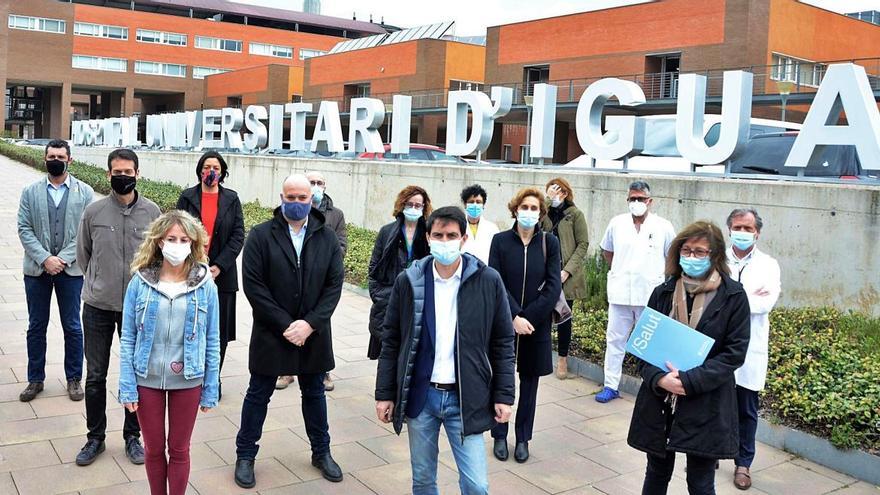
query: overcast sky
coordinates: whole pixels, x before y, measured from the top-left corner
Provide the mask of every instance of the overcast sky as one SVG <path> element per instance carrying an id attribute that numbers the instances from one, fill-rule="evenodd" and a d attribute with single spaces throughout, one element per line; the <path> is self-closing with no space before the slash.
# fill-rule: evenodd
<path id="1" fill-rule="evenodd" d="M 426 2 L 407 0 L 322 0 L 322 14 L 350 18 L 354 12 L 359 20 L 369 20 L 371 13 L 375 22 L 379 22 L 384 16 L 385 23 L 405 27 L 409 27 L 451 20 L 456 21 L 456 36 L 484 35 L 486 27 L 514 22 L 599 9 L 628 4 L 639 3 L 646 0 L 451 0 Z M 870 10 L 880 10 L 880 0 L 803 0 L 808 3 L 830 10 L 842 13 Z M 302 0 L 232 0 L 239 2 L 301 11 Z"/>

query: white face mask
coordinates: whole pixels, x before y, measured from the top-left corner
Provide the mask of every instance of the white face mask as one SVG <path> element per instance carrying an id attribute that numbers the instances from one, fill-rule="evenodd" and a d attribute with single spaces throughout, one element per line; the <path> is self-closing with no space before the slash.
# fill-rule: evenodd
<path id="1" fill-rule="evenodd" d="M 553 208 L 560 206 L 563 202 L 563 200 L 557 197 L 553 197 L 552 199 L 551 197 L 551 204 Z"/>
<path id="2" fill-rule="evenodd" d="M 173 266 L 178 266 L 184 262 L 191 253 L 191 242 L 177 243 L 172 243 L 166 241 L 162 248 L 163 257 Z"/>
<path id="3" fill-rule="evenodd" d="M 644 216 L 648 209 L 648 205 L 644 202 L 638 201 L 634 201 L 629 203 L 629 209 L 632 215 L 638 217 Z"/>

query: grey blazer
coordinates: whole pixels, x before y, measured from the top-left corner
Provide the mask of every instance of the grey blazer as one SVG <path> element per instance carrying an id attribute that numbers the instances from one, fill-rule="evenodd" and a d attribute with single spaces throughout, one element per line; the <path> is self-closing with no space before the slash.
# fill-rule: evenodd
<path id="1" fill-rule="evenodd" d="M 50 248 L 51 244 L 47 192 L 47 178 L 45 177 L 22 190 L 18 215 L 18 234 L 24 250 L 23 273 L 27 276 L 40 276 L 44 273 L 43 262 L 51 256 Z M 76 262 L 76 244 L 80 220 L 86 206 L 93 201 L 94 191 L 90 186 L 78 180 L 71 175 L 69 185 L 65 222 L 65 229 L 63 247 L 57 256 L 67 263 L 65 273 L 71 276 L 82 276 L 83 272 Z"/>

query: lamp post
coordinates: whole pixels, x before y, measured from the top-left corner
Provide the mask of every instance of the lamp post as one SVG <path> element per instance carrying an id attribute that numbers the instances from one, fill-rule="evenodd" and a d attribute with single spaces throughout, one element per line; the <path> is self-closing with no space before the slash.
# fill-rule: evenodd
<path id="1" fill-rule="evenodd" d="M 391 143 L 391 120 L 390 114 L 392 114 L 393 108 L 393 104 L 385 103 L 384 108 L 385 106 L 386 118 L 387 119 L 386 126 L 386 135 L 387 143 Z"/>
<path id="2" fill-rule="evenodd" d="M 786 111 L 787 99 L 791 92 L 794 87 L 794 83 L 787 81 L 781 81 L 777 83 L 777 88 L 781 98 L 781 119 L 784 123 L 786 119 Z"/>
<path id="3" fill-rule="evenodd" d="M 533 102 L 533 95 L 524 95 L 523 99 L 525 104 L 527 108 L 527 120 L 526 137 L 526 141 L 525 164 L 531 164 L 530 151 L 530 142 L 531 120 L 531 113 Z"/>

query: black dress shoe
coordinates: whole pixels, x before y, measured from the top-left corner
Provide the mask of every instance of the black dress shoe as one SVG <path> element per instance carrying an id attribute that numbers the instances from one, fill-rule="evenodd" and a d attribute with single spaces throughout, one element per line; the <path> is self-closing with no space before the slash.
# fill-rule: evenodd
<path id="1" fill-rule="evenodd" d="M 516 445 L 514 455 L 515 460 L 519 463 L 523 463 L 527 461 L 529 457 L 528 442 L 517 442 Z"/>
<path id="2" fill-rule="evenodd" d="M 507 439 L 494 439 L 494 444 L 493 453 L 496 458 L 500 461 L 506 461 L 509 456 L 508 446 L 506 440 Z"/>
<path id="3" fill-rule="evenodd" d="M 132 464 L 141 465 L 145 463 L 145 453 L 142 445 L 137 437 L 130 437 L 125 440 L 125 454 Z"/>
<path id="4" fill-rule="evenodd" d="M 253 488 L 256 484 L 254 472 L 254 460 L 246 459 L 238 459 L 236 462 L 234 474 L 235 483 L 239 486 L 246 489 Z"/>
<path id="5" fill-rule="evenodd" d="M 89 439 L 78 454 L 76 458 L 76 464 L 80 466 L 86 466 L 92 464 L 99 454 L 105 451 L 105 442 L 95 439 Z"/>
<path id="6" fill-rule="evenodd" d="M 329 453 L 320 456 L 312 457 L 312 465 L 320 470 L 324 478 L 332 482 L 341 482 L 343 479 L 343 474 L 341 469 Z"/>
<path id="7" fill-rule="evenodd" d="M 43 382 L 30 382 L 27 386 L 25 390 L 21 392 L 20 397 L 19 396 L 21 402 L 28 402 L 34 399 L 44 388 Z"/>

